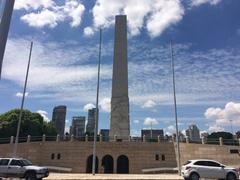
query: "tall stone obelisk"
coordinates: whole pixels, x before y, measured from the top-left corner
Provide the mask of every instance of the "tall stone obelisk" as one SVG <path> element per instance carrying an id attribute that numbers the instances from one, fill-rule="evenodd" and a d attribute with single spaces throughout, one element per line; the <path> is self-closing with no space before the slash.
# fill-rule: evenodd
<path id="1" fill-rule="evenodd" d="M 128 139 L 130 134 L 129 113 L 129 109 L 128 86 L 128 71 L 127 48 L 127 19 L 126 15 L 117 15 L 115 18 L 115 31 L 114 54 L 113 68 L 112 87 L 111 109 L 110 132 L 110 138 L 112 138 L 116 135 L 118 139 Z"/>

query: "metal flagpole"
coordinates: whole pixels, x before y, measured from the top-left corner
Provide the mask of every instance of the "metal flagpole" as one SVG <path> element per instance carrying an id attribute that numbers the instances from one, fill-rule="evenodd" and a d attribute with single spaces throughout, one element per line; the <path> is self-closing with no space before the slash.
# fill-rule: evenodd
<path id="1" fill-rule="evenodd" d="M 94 138 L 93 153 L 92 170 L 92 174 L 95 175 L 95 171 L 96 157 L 96 145 L 98 129 L 98 125 L 99 111 L 98 105 L 99 95 L 99 86 L 100 76 L 100 72 L 101 56 L 101 51 L 102 35 L 102 29 L 100 29 L 100 37 L 99 48 L 98 65 L 98 72 L 97 89 L 96 104 L 95 121 Z"/>
<path id="2" fill-rule="evenodd" d="M 7 38 L 9 30 L 11 18 L 13 10 L 15 0 L 6 0 L 4 9 L 1 20 L 0 29 L 0 80 L 1 78 L 2 70 L 2 66 L 4 54 L 7 40 Z"/>
<path id="3" fill-rule="evenodd" d="M 174 107 L 175 115 L 176 131 L 176 135 L 177 149 L 178 165 L 178 171 L 179 175 L 181 175 L 180 160 L 180 156 L 179 141 L 178 123 L 177 114 L 176 96 L 175 80 L 175 76 L 174 63 L 174 58 L 173 51 L 172 42 L 170 43 L 171 51 L 171 58 L 172 74 L 173 87 L 174 99 Z"/>
<path id="4" fill-rule="evenodd" d="M 27 69 L 25 80 L 24 88 L 23 92 L 23 96 L 22 99 L 20 112 L 19 117 L 17 130 L 15 142 L 14 146 L 13 157 L 16 157 L 17 151 L 18 142 L 20 129 L 21 125 L 22 114 L 24 103 L 26 90 L 28 78 L 30 64 L 32 52 L 33 42 L 31 42 L 30 49 L 28 64 Z"/>

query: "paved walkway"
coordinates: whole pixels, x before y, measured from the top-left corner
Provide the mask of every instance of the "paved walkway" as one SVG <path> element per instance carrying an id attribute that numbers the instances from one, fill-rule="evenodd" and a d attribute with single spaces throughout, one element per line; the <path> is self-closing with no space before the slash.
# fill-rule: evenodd
<path id="1" fill-rule="evenodd" d="M 49 177 L 44 179 L 49 180 L 117 180 L 121 179 L 128 180 L 183 180 L 183 178 L 182 177 L 177 175 L 178 174 L 153 174 L 129 174 L 125 175 L 121 174 L 97 174 L 93 176 L 94 175 L 88 174 L 72 174 L 54 173 L 50 173 Z"/>

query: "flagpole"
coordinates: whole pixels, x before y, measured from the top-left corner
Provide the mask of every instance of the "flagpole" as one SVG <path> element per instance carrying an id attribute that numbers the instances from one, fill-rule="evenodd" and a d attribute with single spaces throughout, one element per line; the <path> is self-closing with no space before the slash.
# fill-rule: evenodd
<path id="1" fill-rule="evenodd" d="M 99 48 L 98 65 L 98 73 L 97 88 L 96 105 L 95 120 L 94 137 L 93 154 L 92 170 L 92 174 L 95 175 L 96 171 L 95 173 L 96 155 L 96 145 L 98 129 L 98 124 L 99 112 L 98 103 L 99 99 L 99 95 L 100 73 L 101 57 L 101 53 L 102 37 L 102 29 L 100 29 L 100 37 Z"/>
<path id="2" fill-rule="evenodd" d="M 32 52 L 33 42 L 31 42 L 30 49 L 28 64 L 27 69 L 25 80 L 24 88 L 23 92 L 23 96 L 22 99 L 20 112 L 19 117 L 17 129 L 16 137 L 14 146 L 13 157 L 16 157 L 17 153 L 17 149 L 19 136 L 21 124 L 22 116 L 23 109 L 25 98 L 26 89 L 27 85 L 28 77 L 30 65 Z"/>
<path id="3" fill-rule="evenodd" d="M 170 43 L 171 53 L 171 59 L 172 75 L 173 88 L 174 100 L 174 109 L 175 115 L 176 131 L 176 135 L 177 151 L 178 167 L 178 171 L 179 175 L 181 175 L 181 171 L 180 164 L 181 166 L 180 159 L 180 152 L 179 137 L 178 124 L 177 111 L 176 96 L 175 80 L 175 75 L 174 62 L 174 58 L 173 51 L 172 42 Z"/>
<path id="4" fill-rule="evenodd" d="M 0 79 L 1 81 L 2 71 L 2 67 L 4 55 L 7 39 L 10 25 L 13 9 L 15 1 L 16 0 L 6 0 L 1 20 L 0 27 Z"/>

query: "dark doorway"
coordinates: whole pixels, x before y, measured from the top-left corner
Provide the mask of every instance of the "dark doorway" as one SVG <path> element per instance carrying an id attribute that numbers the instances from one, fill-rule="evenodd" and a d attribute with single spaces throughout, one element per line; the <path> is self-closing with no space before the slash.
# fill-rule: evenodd
<path id="1" fill-rule="evenodd" d="M 104 169 L 104 173 L 108 173 L 109 174 L 113 173 L 113 168 L 114 170 L 113 165 L 114 167 L 114 162 L 113 157 L 109 155 L 105 155 L 102 159 L 102 166 Z"/>
<path id="2" fill-rule="evenodd" d="M 118 157 L 117 162 L 117 173 L 122 174 L 128 174 L 129 172 L 129 161 L 127 156 L 123 155 L 122 155 Z"/>
<path id="3" fill-rule="evenodd" d="M 93 155 L 90 155 L 87 159 L 86 173 L 92 173 L 92 167 L 93 159 Z M 95 173 L 98 173 L 98 159 L 96 155 L 95 171 Z"/>

